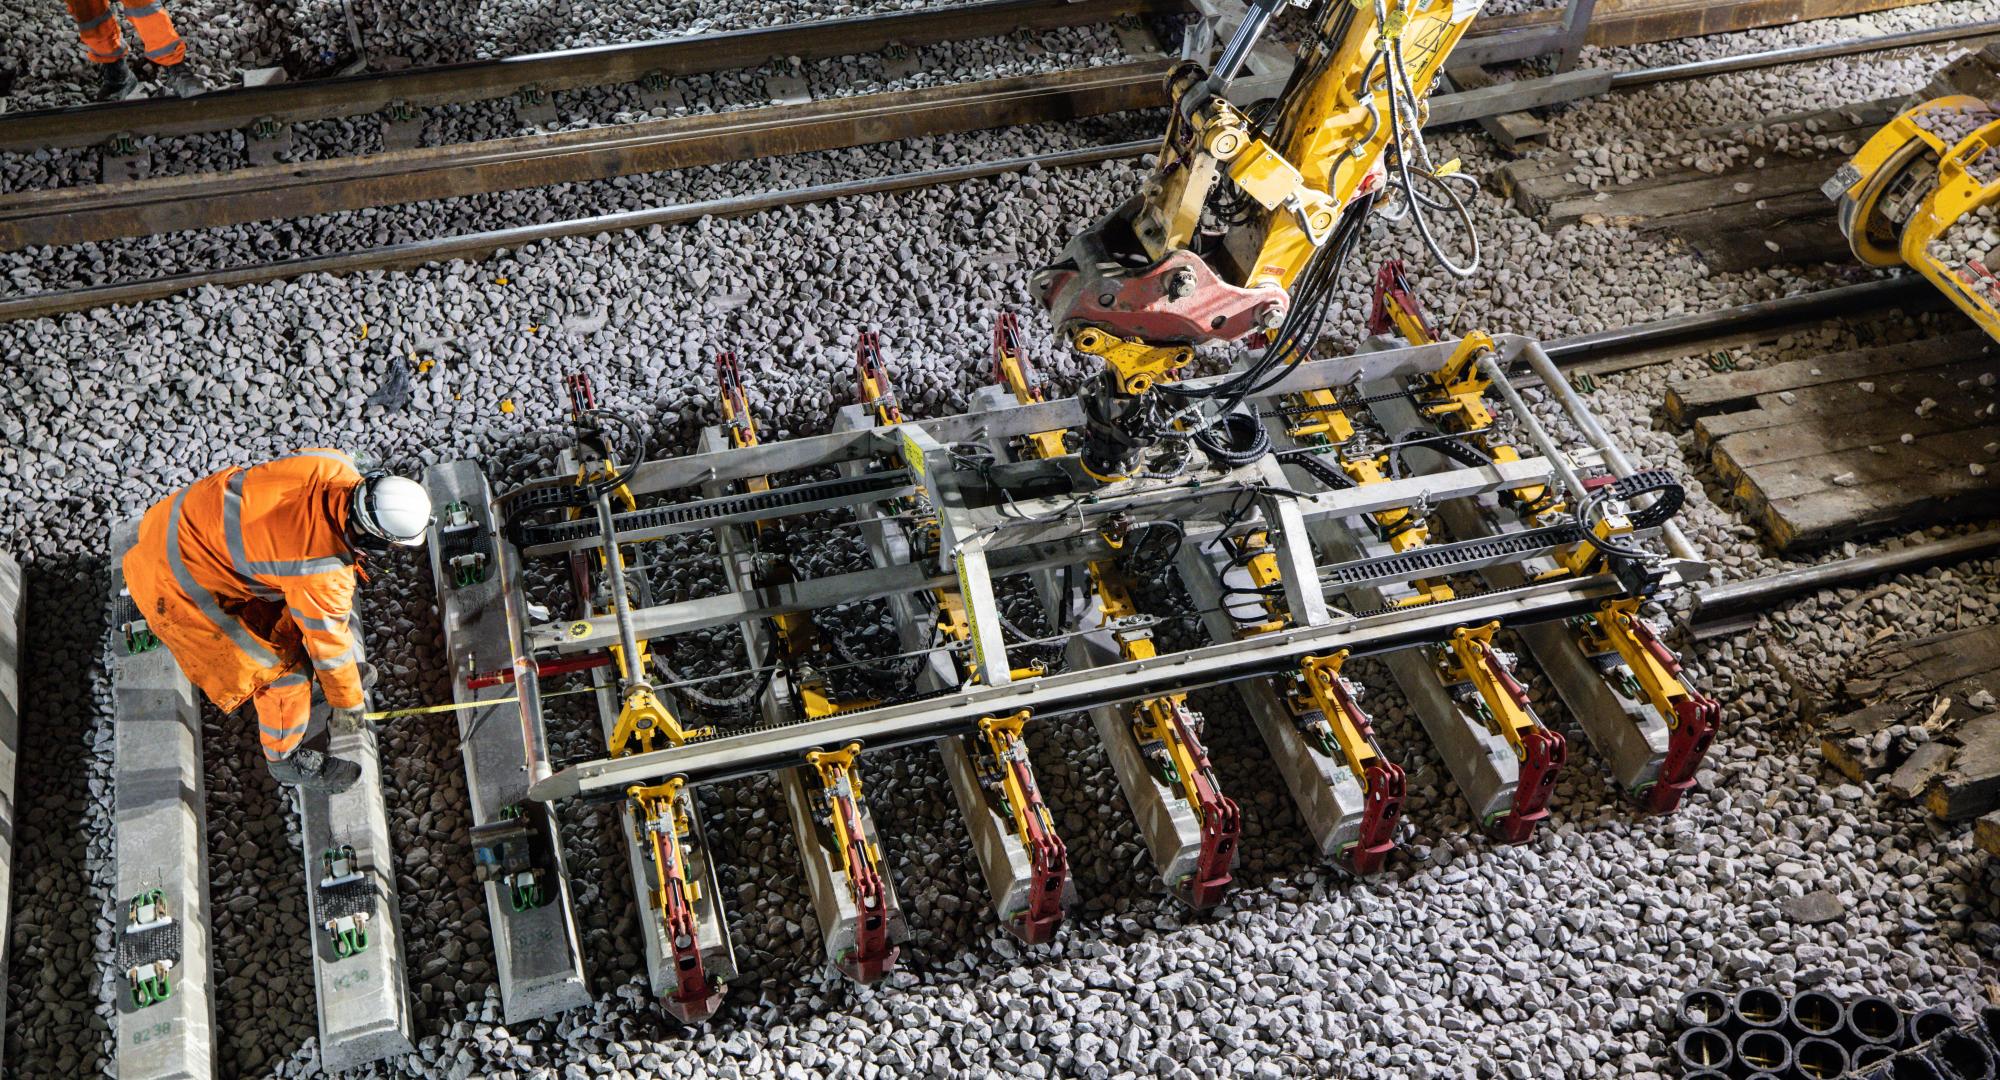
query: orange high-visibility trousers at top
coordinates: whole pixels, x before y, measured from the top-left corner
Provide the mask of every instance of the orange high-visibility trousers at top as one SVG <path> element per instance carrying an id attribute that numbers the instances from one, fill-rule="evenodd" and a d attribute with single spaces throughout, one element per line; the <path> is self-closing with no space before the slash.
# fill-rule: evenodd
<path id="1" fill-rule="evenodd" d="M 350 457 L 342 451 L 316 448 L 251 468 L 228 467 L 158 502 L 142 518 L 136 543 L 122 561 L 127 586 L 139 611 L 190 680 L 226 712 L 254 698 L 266 758 L 278 759 L 296 750 L 306 731 L 311 697 L 308 664 L 332 707 L 357 708 L 364 702 L 357 663 L 361 656 L 351 621 L 357 569 L 345 533 L 349 497 L 361 478 Z"/>
<path id="2" fill-rule="evenodd" d="M 119 5 L 139 36 L 145 58 L 162 65 L 175 65 L 186 59 L 184 44 L 164 6 L 165 0 L 120 0 Z M 124 60 L 126 55 L 112 0 L 67 0 L 68 7 L 92 61 L 99 63 L 110 63 Z"/>

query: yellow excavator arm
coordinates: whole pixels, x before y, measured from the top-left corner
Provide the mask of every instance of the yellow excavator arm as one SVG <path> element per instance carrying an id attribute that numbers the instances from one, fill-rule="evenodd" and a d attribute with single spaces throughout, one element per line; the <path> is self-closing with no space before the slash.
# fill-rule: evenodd
<path id="1" fill-rule="evenodd" d="M 1392 190 L 1439 260 L 1455 273 L 1470 274 L 1478 267 L 1477 247 L 1460 263 L 1444 250 L 1425 216 L 1444 206 L 1469 219 L 1465 198 L 1476 185 L 1451 162 L 1434 163 L 1421 135 L 1430 87 L 1480 7 L 1480 0 L 1313 0 L 1312 35 L 1301 46 L 1294 74 L 1276 99 L 1245 106 L 1224 93 L 1270 20 L 1289 0 L 1253 0 L 1247 15 L 1211 70 L 1185 61 L 1168 77 L 1173 106 L 1157 162 L 1138 194 L 1069 243 L 1059 260 L 1036 273 L 1035 286 L 1062 336 L 1104 363 L 1104 378 L 1087 391 L 1083 466 L 1106 483 L 1131 474 L 1143 452 L 1169 428 L 1189 423 L 1183 401 L 1162 408 L 1155 397 L 1202 344 L 1247 341 L 1264 347 L 1251 383 L 1275 366 L 1293 364 L 1314 342 L 1340 269 L 1377 197 Z"/>

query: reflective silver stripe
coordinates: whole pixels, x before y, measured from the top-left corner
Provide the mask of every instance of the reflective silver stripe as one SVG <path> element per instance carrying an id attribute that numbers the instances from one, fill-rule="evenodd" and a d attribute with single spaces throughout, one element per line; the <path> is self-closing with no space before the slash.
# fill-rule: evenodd
<path id="1" fill-rule="evenodd" d="M 183 488 L 175 494 L 170 510 L 167 543 L 167 555 L 169 566 L 177 584 L 211 622 L 226 634 L 239 649 L 260 666 L 275 666 L 279 661 L 239 621 L 222 611 L 213 594 L 196 582 L 184 563 L 180 541 L 182 503 L 189 489 Z"/>
<path id="2" fill-rule="evenodd" d="M 224 534 L 235 571 L 247 578 L 262 576 L 282 577 L 315 575 L 343 569 L 350 565 L 344 556 L 331 556 L 294 560 L 252 561 L 248 558 L 242 531 L 242 493 L 248 470 L 240 470 L 230 477 L 224 495 Z M 269 598 L 280 598 L 281 594 L 273 593 Z"/>
<path id="3" fill-rule="evenodd" d="M 312 662 L 315 669 L 321 671 L 333 671 L 357 662 L 359 658 L 356 648 L 351 646 L 330 658 L 313 657 Z"/>
<path id="4" fill-rule="evenodd" d="M 113 18 L 113 13 L 108 7 L 102 14 L 88 20 L 77 20 L 78 31 L 87 31 L 97 28 Z"/>
<path id="5" fill-rule="evenodd" d="M 260 721 L 259 728 L 261 733 L 275 740 L 283 741 L 297 735 L 303 735 L 309 725 L 304 723 L 294 727 L 281 729 L 267 725 Z"/>
<path id="6" fill-rule="evenodd" d="M 124 9 L 128 17 L 136 19 L 158 13 L 163 9 L 163 0 L 153 0 L 149 3 L 136 7 L 127 4 Z"/>
<path id="7" fill-rule="evenodd" d="M 308 616 L 288 606 L 287 612 L 301 627 L 327 633 L 341 633 L 347 624 L 339 621 L 319 618 Z"/>
<path id="8" fill-rule="evenodd" d="M 272 688 L 287 688 L 293 686 L 302 685 L 307 682 L 307 676 L 301 672 L 292 672 L 272 681 L 268 686 Z"/>
<path id="9" fill-rule="evenodd" d="M 171 43 L 159 48 L 146 51 L 143 55 L 148 59 L 159 59 L 171 54 L 182 47 L 182 41 L 177 38 Z"/>

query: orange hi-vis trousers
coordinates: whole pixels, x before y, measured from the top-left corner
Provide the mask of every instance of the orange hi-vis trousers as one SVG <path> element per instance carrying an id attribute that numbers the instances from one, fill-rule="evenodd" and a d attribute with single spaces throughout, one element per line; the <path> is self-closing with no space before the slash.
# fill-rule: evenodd
<path id="1" fill-rule="evenodd" d="M 129 593 L 151 629 L 174 656 L 185 675 L 225 712 L 254 701 L 265 757 L 275 760 L 292 755 L 307 734 L 314 674 L 333 708 L 357 708 L 365 703 L 358 665 L 362 651 L 352 618 L 357 570 L 344 534 L 348 497 L 362 478 L 346 452 L 312 447 L 288 457 L 246 468 L 227 468 L 180 490 L 146 511 L 123 565 Z"/>
<path id="2" fill-rule="evenodd" d="M 120 5 L 139 36 L 145 58 L 164 66 L 182 63 L 186 54 L 184 44 L 164 6 L 165 0 L 120 0 Z M 67 0 L 68 7 L 92 61 L 98 63 L 113 63 L 125 60 L 126 52 L 111 0 Z"/>

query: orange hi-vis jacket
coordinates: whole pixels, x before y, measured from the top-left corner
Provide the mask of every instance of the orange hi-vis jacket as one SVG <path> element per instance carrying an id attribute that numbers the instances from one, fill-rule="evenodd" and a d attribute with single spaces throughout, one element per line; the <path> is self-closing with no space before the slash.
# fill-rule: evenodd
<path id="1" fill-rule="evenodd" d="M 226 712 L 255 695 L 266 752 L 287 753 L 304 737 L 309 694 L 300 665 L 309 659 L 330 706 L 360 708 L 364 699 L 357 662 L 362 657 L 351 622 L 357 573 L 345 530 L 349 499 L 361 477 L 348 453 L 315 447 L 250 468 L 231 467 L 202 479 L 148 509 L 123 564 L 128 588 L 140 612 L 192 682 Z M 284 699 L 276 716 L 266 697 Z"/>

